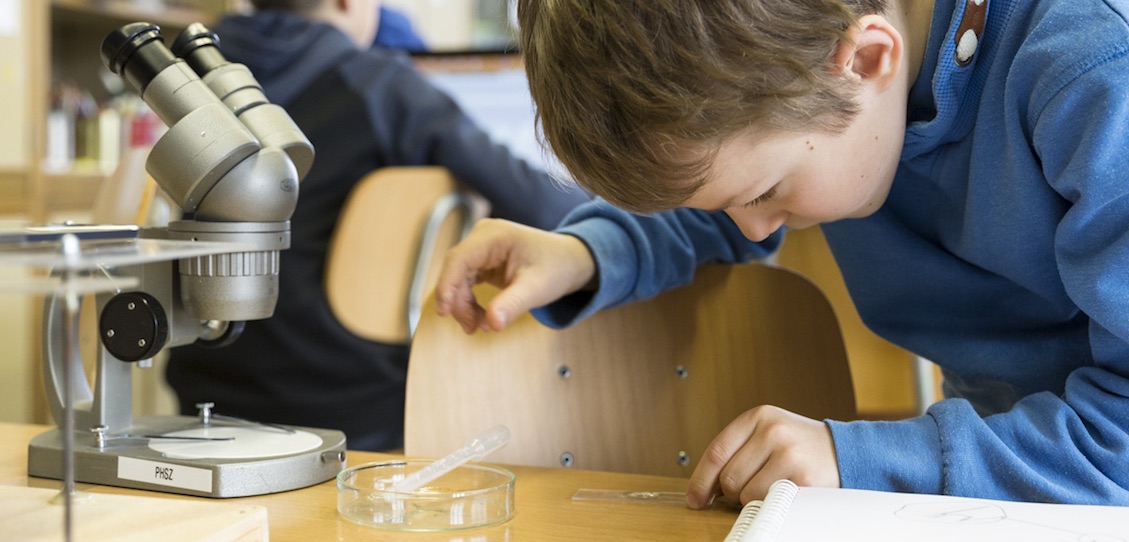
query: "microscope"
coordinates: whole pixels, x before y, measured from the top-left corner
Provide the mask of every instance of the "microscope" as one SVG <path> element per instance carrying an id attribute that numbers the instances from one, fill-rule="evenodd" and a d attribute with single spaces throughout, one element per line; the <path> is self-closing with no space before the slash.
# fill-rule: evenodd
<path id="1" fill-rule="evenodd" d="M 64 340 L 69 301 L 58 295 L 48 296 L 43 312 L 43 372 L 52 413 L 60 427 L 34 437 L 28 448 L 28 474 L 64 480 L 65 471 L 81 482 L 221 498 L 265 494 L 304 487 L 333 479 L 344 466 L 345 436 L 340 431 L 259 423 L 214 413 L 212 404 L 201 404 L 200 416 L 133 416 L 131 374 L 136 366 L 147 367 L 161 349 L 193 343 L 221 347 L 237 337 L 245 321 L 271 317 L 277 300 L 279 253 L 290 246 L 289 220 L 297 202 L 299 183 L 313 163 L 313 147 L 282 107 L 269 103 L 248 68 L 224 59 L 216 36 L 200 23 L 188 26 L 168 48 L 157 26 L 140 22 L 123 26 L 106 37 L 100 50 L 104 64 L 128 83 L 169 128 L 154 146 L 146 162 L 147 171 L 181 210 L 184 218 L 161 227 L 135 229 L 135 239 L 123 241 L 92 240 L 75 258 L 127 286 L 95 295 L 99 346 L 93 391 L 84 375 L 75 340 Z M 152 247 L 121 256 L 114 246 Z"/>

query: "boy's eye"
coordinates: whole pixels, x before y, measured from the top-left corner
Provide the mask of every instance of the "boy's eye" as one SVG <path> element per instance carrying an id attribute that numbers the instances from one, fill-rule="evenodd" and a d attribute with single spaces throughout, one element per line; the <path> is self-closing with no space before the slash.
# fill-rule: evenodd
<path id="1" fill-rule="evenodd" d="M 753 200 L 745 204 L 744 207 L 748 208 L 757 206 L 766 202 L 770 200 L 775 197 L 777 190 L 777 185 L 775 185 L 767 191 Z"/>

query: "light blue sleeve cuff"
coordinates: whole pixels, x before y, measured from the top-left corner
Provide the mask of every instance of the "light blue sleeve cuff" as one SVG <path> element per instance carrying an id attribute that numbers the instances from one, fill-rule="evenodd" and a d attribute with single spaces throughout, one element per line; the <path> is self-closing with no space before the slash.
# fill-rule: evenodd
<path id="1" fill-rule="evenodd" d="M 841 485 L 845 488 L 936 494 L 943 492 L 943 458 L 937 421 L 928 414 L 919 417 L 897 421 L 857 421 L 845 422 L 826 420 L 832 434 L 838 461 Z"/>
<path id="2" fill-rule="evenodd" d="M 638 261 L 635 248 L 629 235 L 613 221 L 600 218 L 589 218 L 554 231 L 575 236 L 586 245 L 594 257 L 598 282 L 598 290 L 576 292 L 550 304 L 533 310 L 533 316 L 547 326 L 557 329 L 564 328 L 585 318 L 600 310 L 619 304 L 629 299 L 638 275 Z"/>

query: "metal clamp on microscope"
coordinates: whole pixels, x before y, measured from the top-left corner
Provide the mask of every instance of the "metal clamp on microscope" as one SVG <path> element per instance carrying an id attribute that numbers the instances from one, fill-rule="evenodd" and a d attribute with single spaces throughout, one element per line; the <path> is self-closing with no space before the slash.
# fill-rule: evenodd
<path id="1" fill-rule="evenodd" d="M 161 349 L 196 342 L 220 346 L 237 337 L 244 321 L 271 317 L 277 301 L 279 253 L 290 246 L 289 220 L 297 202 L 299 183 L 313 163 L 313 147 L 284 110 L 268 101 L 247 67 L 227 61 L 220 52 L 217 37 L 201 24 L 191 25 L 167 48 L 156 25 L 135 22 L 108 35 L 100 51 L 107 68 L 124 78 L 169 128 L 152 149 L 145 168 L 183 212 L 184 218 L 165 227 L 140 229 L 139 238 L 214 247 L 206 254 L 195 253 L 112 268 L 113 275 L 137 279 L 132 290 L 99 294 L 96 299 L 101 344 L 94 389 L 81 377 L 67 389 L 61 377 L 64 362 L 72 375 L 84 375 L 81 361 L 62 338 L 63 303 L 57 296 L 48 299 L 44 314 L 44 373 L 54 419 L 63 420 L 64 405 L 72 404 L 75 432 L 74 469 L 77 481 L 214 497 L 237 497 L 289 490 L 331 480 L 344 466 L 345 436 L 339 431 L 311 428 L 279 429 L 271 425 L 207 423 L 216 416 L 133 416 L 131 374 L 136 365 L 147 366 Z M 61 478 L 62 428 L 36 436 L 29 446 L 29 475 Z"/>

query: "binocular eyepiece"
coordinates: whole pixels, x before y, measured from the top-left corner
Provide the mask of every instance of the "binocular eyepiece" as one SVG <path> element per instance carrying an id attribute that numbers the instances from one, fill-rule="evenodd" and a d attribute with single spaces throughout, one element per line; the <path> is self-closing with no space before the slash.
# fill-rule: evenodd
<path id="1" fill-rule="evenodd" d="M 219 37 L 202 23 L 192 23 L 179 34 L 170 48 L 165 47 L 159 25 L 143 22 L 136 22 L 124 26 L 112 32 L 104 39 L 101 49 L 101 57 L 104 64 L 114 73 L 123 76 L 142 94 L 155 76 L 180 58 L 185 60 L 194 71 L 201 76 L 229 63 L 219 51 Z"/>

